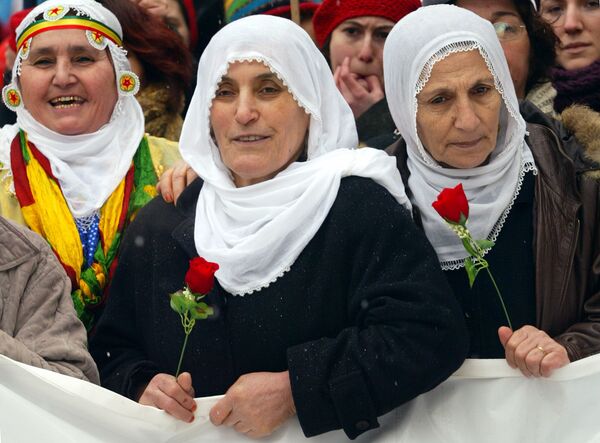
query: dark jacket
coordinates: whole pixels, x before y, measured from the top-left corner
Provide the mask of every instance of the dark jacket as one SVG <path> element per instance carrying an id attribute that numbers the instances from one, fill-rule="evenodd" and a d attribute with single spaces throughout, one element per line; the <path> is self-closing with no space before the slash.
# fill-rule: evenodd
<path id="1" fill-rule="evenodd" d="M 545 331 L 566 348 L 569 358 L 573 361 L 600 352 L 600 182 L 591 176 L 600 171 L 600 165 L 591 161 L 589 156 L 569 133 L 560 124 L 544 115 L 534 107 L 524 103 L 521 112 L 527 122 L 528 135 L 526 139 L 532 151 L 538 170 L 536 179 L 534 209 L 534 245 L 536 313 L 536 327 Z M 388 153 L 397 157 L 397 164 L 409 193 L 406 145 L 402 139 L 388 148 Z M 417 221 L 421 219 L 416 207 L 413 215 Z"/>
<path id="2" fill-rule="evenodd" d="M 393 141 L 394 133 L 396 127 L 389 110 L 387 100 L 384 98 L 373 105 L 360 116 L 356 120 L 357 131 L 360 145 L 367 146 L 379 149 L 385 149 Z"/>
<path id="3" fill-rule="evenodd" d="M 460 309 L 439 267 L 434 252 L 421 231 L 415 226 L 407 213 L 384 188 L 367 179 L 352 177 L 343 179 L 336 199 L 326 219 L 287 273 L 265 288 L 244 296 L 231 296 L 217 284 L 205 300 L 219 312 L 213 319 L 197 322 L 189 338 L 182 369 L 191 372 L 196 396 L 223 394 L 242 374 L 261 371 L 277 372 L 289 370 L 293 396 L 301 426 L 308 437 L 342 427 L 351 439 L 378 425 L 377 417 L 439 384 L 461 364 L 467 353 L 467 333 Z M 170 311 L 168 294 L 182 288 L 189 259 L 196 255 L 194 240 L 195 205 L 201 184 L 197 179 L 180 197 L 177 208 L 157 198 L 143 209 L 126 233 L 109 301 L 90 346 L 99 367 L 103 386 L 134 399 L 156 373 L 175 373 L 184 334 L 177 313 Z"/>

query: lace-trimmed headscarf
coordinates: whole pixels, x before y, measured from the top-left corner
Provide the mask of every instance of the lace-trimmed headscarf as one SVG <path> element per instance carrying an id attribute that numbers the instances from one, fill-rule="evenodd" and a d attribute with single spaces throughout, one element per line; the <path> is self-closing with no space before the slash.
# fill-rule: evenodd
<path id="1" fill-rule="evenodd" d="M 384 71 L 386 95 L 392 116 L 407 145 L 408 165 L 411 174 L 408 182 L 412 195 L 412 201 L 420 210 L 425 231 L 436 251 L 443 269 L 455 269 L 463 266 L 467 254 L 457 236 L 447 227 L 446 223 L 431 206 L 443 188 L 456 186 L 461 181 L 470 204 L 468 227 L 476 238 L 496 240 L 521 187 L 524 175 L 528 171 L 536 171 L 532 154 L 525 142 L 525 122 L 519 112 L 518 102 L 505 57 L 493 27 L 488 21 L 463 8 L 447 5 L 423 7 L 402 19 L 389 34 L 384 49 Z M 434 64 L 454 54 L 468 51 L 479 51 L 494 78 L 495 86 L 502 98 L 499 130 L 496 146 L 487 164 L 470 169 L 453 169 L 439 165 L 426 150 L 418 136 L 416 119 L 418 111 L 417 96 L 429 80 Z"/>
<path id="2" fill-rule="evenodd" d="M 402 182 L 393 159 L 381 151 L 365 148 L 356 150 L 358 139 L 352 112 L 336 87 L 327 63 L 306 32 L 289 20 L 271 16 L 251 16 L 236 21 L 226 26 L 214 36 L 201 57 L 198 72 L 198 82 L 184 124 L 180 141 L 180 149 L 183 157 L 204 181 L 197 203 L 195 226 L 195 244 L 199 255 L 221 266 L 215 275 L 224 289 L 233 294 L 249 293 L 267 286 L 287 271 L 321 226 L 337 195 L 342 177 L 353 175 L 371 178 L 386 188 L 402 204 L 409 206 Z M 249 186 L 236 188 L 229 172 L 221 160 L 218 148 L 211 137 L 210 108 L 220 80 L 227 72 L 230 64 L 244 61 L 259 61 L 268 67 L 286 86 L 298 104 L 310 117 L 306 150 L 307 161 L 293 163 L 269 180 Z"/>
<path id="3" fill-rule="evenodd" d="M 134 96 L 139 88 L 139 79 L 132 71 L 125 51 L 122 47 L 122 29 L 115 15 L 94 0 L 49 0 L 34 8 L 23 20 L 16 30 L 17 55 L 13 69 L 13 81 L 3 88 L 2 95 L 4 103 L 18 114 L 16 126 L 2 128 L 0 136 L 0 161 L 6 165 L 9 161 L 10 141 L 20 128 L 27 133 L 28 138 L 49 161 L 54 175 L 58 180 L 70 210 L 75 218 L 87 217 L 93 214 L 100 208 L 126 174 L 139 144 L 144 134 L 144 119 L 142 111 Z M 96 49 L 109 51 L 115 71 L 115 86 L 118 92 L 118 99 L 109 122 L 94 133 L 73 136 L 56 133 L 35 120 L 23 105 L 19 82 L 22 64 L 28 57 L 32 43 L 40 33 L 63 29 L 81 29 L 85 34 L 90 45 Z"/>

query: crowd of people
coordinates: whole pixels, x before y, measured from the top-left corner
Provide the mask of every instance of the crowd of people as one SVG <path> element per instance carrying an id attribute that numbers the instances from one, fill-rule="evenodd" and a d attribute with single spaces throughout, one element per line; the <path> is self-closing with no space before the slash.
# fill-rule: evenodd
<path id="1" fill-rule="evenodd" d="M 341 428 L 351 439 L 379 425 L 377 418 L 442 383 L 468 358 L 501 358 L 526 376 L 546 377 L 569 363 L 600 352 L 600 36 L 600 2 L 579 0 L 345 0 L 299 1 L 297 25 L 289 1 L 204 2 L 198 9 L 191 0 L 48 0 L 14 13 L 5 25 L 3 111 L 0 117 L 0 354 L 22 362 L 87 380 L 187 422 L 194 421 L 195 397 L 225 395 L 211 410 L 210 421 L 256 438 L 268 435 L 295 415 L 307 437 Z M 466 196 L 455 221 L 441 216 L 434 203 L 442 191 L 459 186 Z M 188 282 L 198 256 L 214 266 L 206 293 L 195 294 Z M 192 329 L 182 330 L 182 319 L 173 310 L 193 316 Z M 488 265 L 496 279 L 472 276 Z M 173 299 L 182 289 L 187 301 Z"/>

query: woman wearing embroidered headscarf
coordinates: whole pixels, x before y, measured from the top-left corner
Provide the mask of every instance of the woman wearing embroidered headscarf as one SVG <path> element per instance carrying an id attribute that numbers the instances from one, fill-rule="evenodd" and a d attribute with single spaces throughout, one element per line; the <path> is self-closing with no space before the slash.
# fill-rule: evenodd
<path id="1" fill-rule="evenodd" d="M 374 149 L 356 150 L 357 138 L 352 113 L 334 83 L 324 58 L 303 30 L 284 18 L 254 15 L 228 24 L 211 40 L 200 61 L 197 86 L 184 124 L 181 141 L 182 155 L 204 181 L 197 180 L 184 191 L 175 207 L 158 198 L 141 211 L 126 235 L 109 302 L 91 344 L 104 386 L 145 404 L 154 405 L 183 420 L 193 421 L 193 396 L 226 395 L 211 410 L 211 420 L 256 437 L 267 434 L 296 412 L 307 437 L 342 427 L 351 438 L 378 425 L 376 417 L 440 383 L 460 365 L 466 351 L 466 333 L 461 315 L 429 246 L 410 218 L 407 199 L 393 159 Z M 179 318 L 169 307 L 169 294 L 181 289 L 190 259 L 198 255 L 220 266 L 215 276 L 218 283 L 204 301 L 215 308 L 215 318 L 197 323 L 190 336 L 181 368 L 191 371 L 174 378 L 183 335 Z"/>
<path id="2" fill-rule="evenodd" d="M 157 174 L 177 156 L 176 145 L 161 140 L 145 138 L 143 113 L 134 96 L 140 80 L 132 73 L 123 48 L 121 27 L 113 14 L 93 0 L 51 1 L 39 5 L 27 15 L 17 29 L 17 58 L 13 68 L 13 81 L 1 91 L 5 104 L 17 113 L 17 124 L 4 126 L 0 131 L 0 214 L 34 230 L 47 240 L 71 279 L 73 300 L 79 316 L 89 327 L 92 321 L 92 309 L 101 303 L 114 268 L 122 232 L 139 208 L 153 197 Z"/>
<path id="3" fill-rule="evenodd" d="M 403 138 L 389 149 L 395 155 L 418 221 L 436 250 L 441 265 L 463 307 L 471 337 L 470 357 L 504 358 L 527 375 L 547 376 L 555 369 L 600 351 L 600 325 L 596 315 L 600 308 L 599 182 L 582 178 L 583 173 L 599 168 L 580 159 L 571 160 L 550 126 L 527 125 L 519 114 L 518 103 L 506 61 L 492 24 L 467 10 L 455 6 L 439 5 L 424 8 L 406 17 L 391 32 L 384 51 L 384 71 L 391 112 Z M 505 326 L 505 317 L 490 280 L 481 275 L 470 289 L 464 266 L 467 253 L 459 239 L 432 206 L 442 188 L 454 187 L 461 182 L 469 202 L 468 226 L 474 238 L 494 241 L 495 245 L 486 254 L 514 325 L 514 331 Z"/>

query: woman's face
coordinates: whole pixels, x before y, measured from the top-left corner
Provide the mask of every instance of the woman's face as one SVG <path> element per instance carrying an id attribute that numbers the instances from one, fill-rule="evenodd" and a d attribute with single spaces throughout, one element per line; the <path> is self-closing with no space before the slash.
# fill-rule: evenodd
<path id="1" fill-rule="evenodd" d="M 350 60 L 350 71 L 356 75 L 358 80 L 366 83 L 365 78 L 371 75 L 376 75 L 383 86 L 383 49 L 385 41 L 394 24 L 391 20 L 373 16 L 363 16 L 349 19 L 343 22 L 332 32 L 329 46 L 330 62 L 333 72 L 339 67 L 347 56 Z"/>
<path id="2" fill-rule="evenodd" d="M 540 9 L 541 17 L 550 22 L 554 21 L 551 26 L 560 41 L 557 50 L 557 60 L 560 66 L 568 70 L 577 69 L 586 67 L 600 59 L 600 6 L 597 0 L 541 0 Z"/>
<path id="3" fill-rule="evenodd" d="M 190 32 L 182 10 L 182 6 L 180 4 L 177 0 L 167 0 L 167 11 L 164 17 L 164 20 L 167 26 L 175 31 L 180 35 L 184 42 L 187 48 L 190 44 Z"/>
<path id="4" fill-rule="evenodd" d="M 95 132 L 109 121 L 117 100 L 117 93 L 114 69 L 107 52 L 98 50 L 90 46 L 84 32 L 76 29 L 46 31 L 33 37 L 29 57 L 23 61 L 19 81 L 25 107 L 37 121 L 52 130 L 64 135 L 77 135 Z"/>
<path id="5" fill-rule="evenodd" d="M 231 64 L 227 73 L 219 83 L 210 113 L 210 124 L 224 164 L 231 171 L 236 187 L 242 187 L 261 182 L 272 178 L 300 156 L 309 125 L 309 116 L 297 103 L 279 79 L 264 64 L 257 62 L 240 62 Z"/>
<path id="6" fill-rule="evenodd" d="M 417 97 L 418 104 L 417 119 L 418 136 L 427 151 L 441 165 L 454 168 L 471 168 L 479 166 L 486 162 L 496 145 L 502 99 L 494 85 L 494 79 L 478 50 L 452 54 L 435 64 L 431 72 L 431 77 Z"/>
<path id="7" fill-rule="evenodd" d="M 529 73 L 530 41 L 527 32 L 523 32 L 515 38 L 504 40 L 500 40 L 509 68 L 518 98 L 524 98 L 526 94 L 526 84 Z M 494 24 L 502 22 L 517 26 L 525 26 L 512 0 L 458 0 L 455 5 L 462 7 L 471 11 Z"/>

